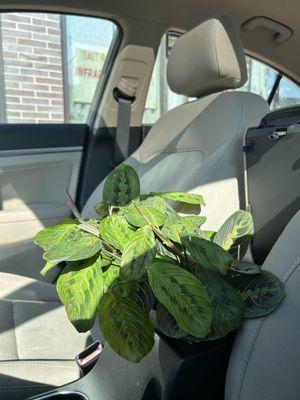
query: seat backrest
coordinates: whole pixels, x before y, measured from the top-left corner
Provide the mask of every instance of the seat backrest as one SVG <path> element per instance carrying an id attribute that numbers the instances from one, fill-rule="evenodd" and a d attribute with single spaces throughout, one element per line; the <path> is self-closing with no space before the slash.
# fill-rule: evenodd
<path id="1" fill-rule="evenodd" d="M 202 213 L 208 217 L 207 229 L 216 229 L 233 212 L 241 206 L 240 202 L 244 194 L 243 177 L 242 144 L 244 135 L 249 126 L 255 125 L 268 109 L 267 103 L 260 97 L 254 94 L 242 92 L 225 92 L 226 89 L 234 89 L 244 84 L 247 78 L 245 57 L 237 34 L 223 16 L 207 20 L 177 40 L 169 58 L 167 73 L 169 85 L 174 92 L 199 99 L 180 106 L 168 112 L 155 124 L 138 150 L 124 162 L 136 168 L 141 180 L 141 188 L 143 192 L 154 191 L 189 191 L 202 194 L 207 204 Z M 83 217 L 94 216 L 93 208 L 101 200 L 103 183 L 94 191 L 83 211 Z"/>
<path id="2" fill-rule="evenodd" d="M 273 313 L 265 317 L 246 321 L 242 329 L 237 336 L 232 353 L 227 374 L 226 393 L 225 400 L 298 400 L 300 396 L 300 260 L 300 248 L 299 244 L 300 234 L 300 210 L 287 226 L 268 256 L 263 266 L 265 270 L 270 270 L 278 276 L 284 284 L 285 290 L 285 297 L 279 308 Z"/>

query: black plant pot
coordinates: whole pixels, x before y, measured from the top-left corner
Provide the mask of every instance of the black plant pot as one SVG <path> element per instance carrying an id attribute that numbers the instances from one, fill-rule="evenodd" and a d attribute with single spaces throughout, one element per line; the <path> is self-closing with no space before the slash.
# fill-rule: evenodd
<path id="1" fill-rule="evenodd" d="M 224 400 L 224 391 L 227 369 L 231 350 L 234 338 L 234 333 L 223 339 L 193 344 L 189 344 L 181 340 L 169 338 L 162 334 L 157 332 L 160 338 L 160 342 L 164 342 L 164 360 L 161 359 L 162 369 L 166 371 L 165 376 L 163 395 L 160 396 L 155 393 L 156 389 L 152 382 L 145 394 L 144 400 L 154 400 L 155 396 L 159 400 L 161 396 L 165 400 L 184 400 L 182 399 L 195 400 L 203 399 L 208 400 Z M 151 398 L 151 391 L 153 396 Z"/>

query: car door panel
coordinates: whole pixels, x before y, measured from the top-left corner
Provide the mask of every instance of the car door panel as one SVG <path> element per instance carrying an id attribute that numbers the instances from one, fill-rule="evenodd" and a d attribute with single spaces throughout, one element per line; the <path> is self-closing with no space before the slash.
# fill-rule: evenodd
<path id="1" fill-rule="evenodd" d="M 40 279 L 39 272 L 42 262 L 40 249 L 31 241 L 35 234 L 44 227 L 54 225 L 59 221 L 70 217 L 70 212 L 65 202 L 64 189 L 68 190 L 72 197 L 75 198 L 80 171 L 83 148 L 88 132 L 88 127 L 84 125 L 62 125 L 0 125 L 0 271 L 15 273 Z"/>

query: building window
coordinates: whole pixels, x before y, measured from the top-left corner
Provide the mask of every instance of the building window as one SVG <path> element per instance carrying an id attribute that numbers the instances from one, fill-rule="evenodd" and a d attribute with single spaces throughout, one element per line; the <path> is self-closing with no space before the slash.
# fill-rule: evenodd
<path id="1" fill-rule="evenodd" d="M 0 109 L 1 122 L 16 123 L 86 123 L 93 99 L 110 46 L 114 43 L 114 39 L 117 29 L 113 22 L 102 19 L 78 16 L 65 16 L 47 13 L 0 13 L 1 48 L 0 57 L 0 65 L 2 69 L 0 87 L 4 93 Z"/>

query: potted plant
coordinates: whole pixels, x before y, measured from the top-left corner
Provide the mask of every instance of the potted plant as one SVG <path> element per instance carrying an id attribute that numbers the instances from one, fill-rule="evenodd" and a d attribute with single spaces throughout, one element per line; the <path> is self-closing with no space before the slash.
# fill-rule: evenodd
<path id="1" fill-rule="evenodd" d="M 206 206 L 201 195 L 174 192 L 141 194 L 139 178 L 134 169 L 127 165 L 122 165 L 109 174 L 105 182 L 103 192 L 103 202 L 97 205 L 98 219 L 83 220 L 68 195 L 68 201 L 76 219 L 64 221 L 53 227 L 46 228 L 36 235 L 35 242 L 44 249 L 43 259 L 47 262 L 40 273 L 44 274 L 59 263 L 65 263 L 56 285 L 59 296 L 66 309 L 70 321 L 80 333 L 90 330 L 98 315 L 101 330 L 106 340 L 115 352 L 129 361 L 138 362 L 151 351 L 154 343 L 154 327 L 167 336 L 191 343 L 219 339 L 240 328 L 244 318 L 261 317 L 273 311 L 283 299 L 284 291 L 280 281 L 272 272 L 263 271 L 260 266 L 243 260 L 253 234 L 253 224 L 251 214 L 240 210 L 227 219 L 217 232 L 201 230 L 206 218 L 200 215 L 180 216 L 172 206 L 178 202 Z"/>

